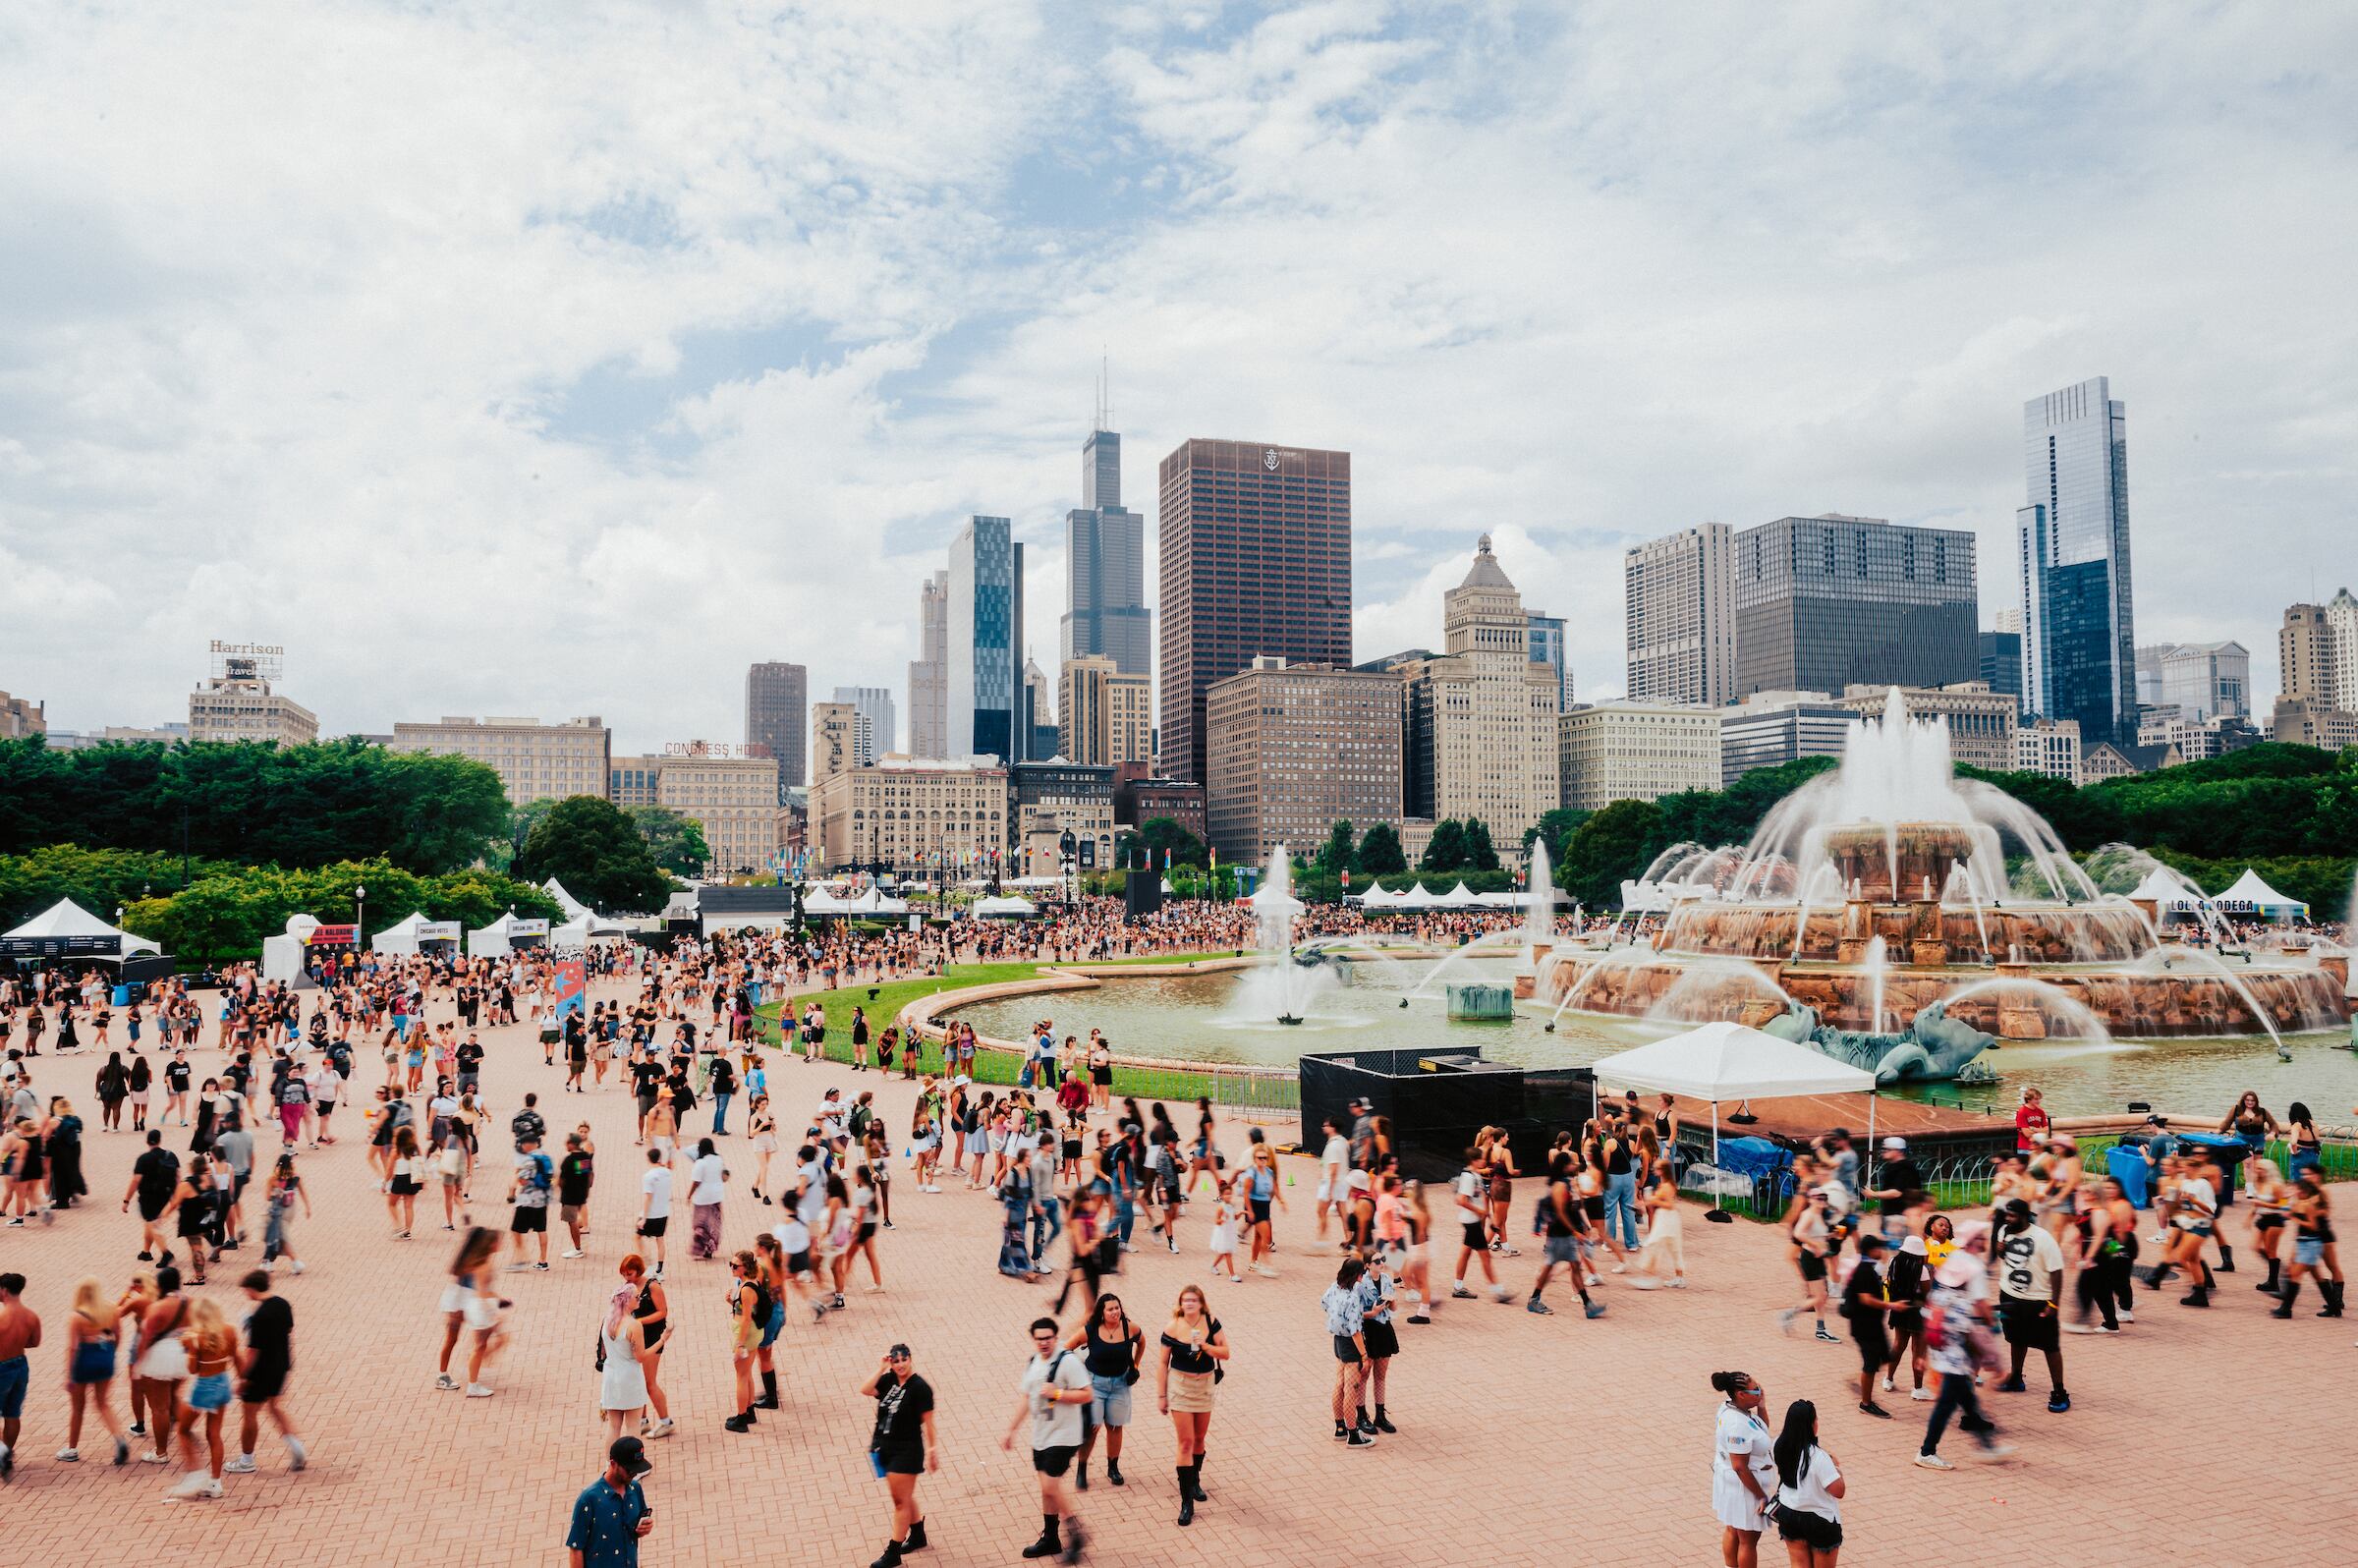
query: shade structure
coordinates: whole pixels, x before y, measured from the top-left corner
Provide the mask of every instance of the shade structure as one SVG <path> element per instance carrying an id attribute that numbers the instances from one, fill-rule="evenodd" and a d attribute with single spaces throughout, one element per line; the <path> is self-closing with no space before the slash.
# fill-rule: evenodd
<path id="1" fill-rule="evenodd" d="M 2247 868 L 2240 877 L 2226 889 L 2216 896 L 2213 902 L 2222 906 L 2249 906 L 2265 914 L 2293 914 L 2306 915 L 2309 906 L 2303 901 L 2292 899 L 2277 892 L 2253 869 Z"/>
<path id="2" fill-rule="evenodd" d="M 76 937 L 116 937 L 121 942 L 120 952 L 124 957 L 136 952 L 158 953 L 161 948 L 154 942 L 126 932 L 84 910 L 68 898 L 62 900 L 19 926 L 0 935 L 9 938 L 38 939 Z"/>
<path id="3" fill-rule="evenodd" d="M 2165 910 L 2186 911 L 2199 909 L 2204 897 L 2180 876 L 2165 867 L 2156 866 L 2127 897 L 2133 901 L 2149 901 Z"/>
<path id="4" fill-rule="evenodd" d="M 541 884 L 541 888 L 558 904 L 569 924 L 592 913 L 589 908 L 569 893 L 553 874 Z"/>
<path id="5" fill-rule="evenodd" d="M 1008 895 L 996 897 L 986 897 L 976 900 L 970 911 L 977 918 L 1028 918 L 1037 915 L 1037 909 L 1031 902 L 1019 896 Z"/>
<path id="6" fill-rule="evenodd" d="M 1731 1022 L 1714 1022 L 1601 1059 L 1593 1066 L 1600 1083 L 1674 1093 L 1701 1100 L 1759 1098 L 1874 1091 L 1875 1074 L 1840 1062 L 1809 1047 Z"/>
<path id="7" fill-rule="evenodd" d="M 1441 901 L 1447 907 L 1461 909 L 1481 908 L 1481 898 L 1471 890 L 1462 878 Z"/>
<path id="8" fill-rule="evenodd" d="M 1593 1065 L 1597 1083 L 1660 1092 L 1712 1102 L 1713 1168 L 1718 1161 L 1719 1104 L 1724 1100 L 1865 1092 L 1870 1095 L 1869 1144 L 1873 1146 L 1876 1077 L 1872 1072 L 1844 1064 L 1810 1048 L 1732 1022 L 1715 1022 L 1602 1059 Z M 1712 1218 L 1720 1218 L 1715 1193 Z"/>

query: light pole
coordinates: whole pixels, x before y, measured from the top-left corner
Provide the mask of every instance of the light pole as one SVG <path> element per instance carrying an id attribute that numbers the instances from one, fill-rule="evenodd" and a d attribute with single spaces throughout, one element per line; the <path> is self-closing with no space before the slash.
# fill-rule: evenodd
<path id="1" fill-rule="evenodd" d="M 365 942 L 365 884 L 355 882 L 355 901 L 356 915 L 354 944 L 353 945 L 356 956 L 361 950 Z"/>

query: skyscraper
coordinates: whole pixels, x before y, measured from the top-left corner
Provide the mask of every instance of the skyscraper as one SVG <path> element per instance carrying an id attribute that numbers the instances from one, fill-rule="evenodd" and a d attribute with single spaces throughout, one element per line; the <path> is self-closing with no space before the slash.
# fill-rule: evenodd
<path id="1" fill-rule="evenodd" d="M 766 746 L 778 764 L 779 801 L 784 804 L 786 790 L 804 785 L 807 749 L 808 671 L 802 665 L 784 662 L 766 662 L 752 664 L 747 678 L 745 735 L 747 745 Z"/>
<path id="2" fill-rule="evenodd" d="M 2022 638 L 2018 631 L 1999 630 L 1978 633 L 1979 678 L 1994 692 L 2015 697 L 2019 702 L 2022 693 Z"/>
<path id="3" fill-rule="evenodd" d="M 1205 696 L 1209 684 L 1246 669 L 1262 655 L 1344 668 L 1351 664 L 1351 459 L 1346 452 L 1287 448 L 1255 442 L 1190 439 L 1163 459 L 1159 472 L 1160 698 L 1159 755 L 1170 777 L 1206 780 Z"/>
<path id="4" fill-rule="evenodd" d="M 1528 612 L 1529 638 L 1529 657 L 1531 662 L 1546 664 L 1554 671 L 1558 685 L 1558 713 L 1567 710 L 1573 705 L 1573 685 L 1567 650 L 1564 618 L 1536 612 Z"/>
<path id="5" fill-rule="evenodd" d="M 910 756 L 922 758 L 941 758 L 947 756 L 948 572 L 938 570 L 926 579 L 921 591 L 921 622 L 920 658 L 909 663 Z"/>
<path id="6" fill-rule="evenodd" d="M 1734 534 L 1736 697 L 1767 691 L 1805 691 L 1837 695 L 1853 684 L 1937 687 L 1976 679 L 1979 665 L 1974 536 L 1969 532 L 1890 525 L 1886 520 L 1831 514 L 1780 519 Z"/>
<path id="7" fill-rule="evenodd" d="M 2077 721 L 2082 742 L 2134 743 L 2137 728 L 2132 581 L 2126 478 L 2124 405 L 2109 398 L 2107 377 L 2096 377 L 2025 403 L 2026 505 L 2016 512 L 2024 624 L 2024 702 L 2028 713 Z"/>
<path id="8" fill-rule="evenodd" d="M 951 546 L 947 589 L 947 751 L 951 756 L 993 756 L 1005 761 L 1021 761 L 1029 755 L 1023 673 L 1023 546 L 1013 540 L 1010 519 L 977 515 L 963 528 Z"/>
<path id="9" fill-rule="evenodd" d="M 1056 750 L 1074 763 L 1099 766 L 1151 765 L 1150 681 L 1146 675 L 1121 673 L 1110 658 L 1095 655 L 1072 659 L 1062 666 L 1058 706 L 1059 738 Z"/>
<path id="10" fill-rule="evenodd" d="M 899 751 L 896 707 L 890 690 L 886 688 L 838 686 L 833 693 L 833 701 L 852 704 L 867 722 L 870 755 L 861 760 L 864 765 L 872 765 L 878 757 Z"/>
<path id="11" fill-rule="evenodd" d="M 1730 526 L 1712 521 L 1624 550 L 1627 692 L 1630 700 L 1719 705 L 1735 700 L 1736 633 L 1733 543 Z"/>
<path id="12" fill-rule="evenodd" d="M 1151 614 L 1144 600 L 1144 517 L 1121 505 L 1121 435 L 1099 428 L 1085 441 L 1081 507 L 1067 512 L 1067 606 L 1060 623 L 1060 664 L 1089 655 L 1110 656 L 1123 674 L 1150 675 L 1151 668 Z"/>

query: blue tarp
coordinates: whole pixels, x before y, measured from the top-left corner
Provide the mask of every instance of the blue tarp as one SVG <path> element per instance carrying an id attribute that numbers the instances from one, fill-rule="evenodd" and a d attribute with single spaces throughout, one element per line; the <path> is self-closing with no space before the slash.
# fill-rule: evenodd
<path id="1" fill-rule="evenodd" d="M 1773 1175 L 1789 1167 L 1791 1156 L 1787 1150 L 1768 1140 L 1751 1137 L 1721 1139 L 1718 1148 L 1717 1166 L 1722 1169 L 1757 1179 Z"/>

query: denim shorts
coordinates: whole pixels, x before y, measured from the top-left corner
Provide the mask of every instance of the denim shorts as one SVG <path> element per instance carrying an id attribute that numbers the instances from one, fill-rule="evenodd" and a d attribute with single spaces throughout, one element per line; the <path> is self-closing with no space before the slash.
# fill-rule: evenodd
<path id="1" fill-rule="evenodd" d="M 1126 1374 L 1101 1375 L 1092 1373 L 1093 1399 L 1089 1410 L 1092 1425 L 1124 1428 L 1131 1423 L 1133 1395 L 1132 1386 L 1125 1381 Z"/>
<path id="2" fill-rule="evenodd" d="M 16 1420 L 21 1419 L 29 1382 L 29 1365 L 26 1356 L 20 1355 L 0 1362 L 0 1420 Z"/>
<path id="3" fill-rule="evenodd" d="M 214 1373 L 197 1377 L 192 1385 L 188 1397 L 189 1406 L 197 1411 L 209 1413 L 225 1409 L 231 1401 L 231 1383 L 227 1373 Z"/>
<path id="4" fill-rule="evenodd" d="M 2322 1265 L 2324 1259 L 2325 1244 L 2322 1238 L 2313 1236 L 2295 1237 L 2293 1261 L 2298 1265 L 2308 1267 Z"/>

